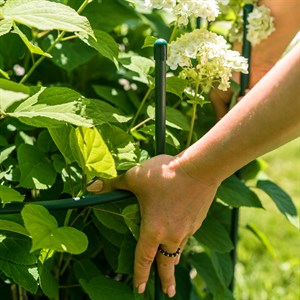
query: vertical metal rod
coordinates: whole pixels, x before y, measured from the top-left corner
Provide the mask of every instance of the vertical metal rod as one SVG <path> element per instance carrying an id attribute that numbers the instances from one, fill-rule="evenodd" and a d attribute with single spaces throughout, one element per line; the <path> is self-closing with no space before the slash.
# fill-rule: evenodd
<path id="1" fill-rule="evenodd" d="M 247 39 L 247 35 L 248 15 L 252 12 L 253 8 L 253 4 L 246 4 L 243 9 L 243 21 L 244 19 L 243 28 L 243 37 L 242 52 L 242 56 L 248 59 L 248 63 L 249 67 L 248 73 L 246 74 L 241 73 L 240 80 L 240 85 L 241 89 L 240 92 L 240 96 L 244 96 L 249 86 L 250 76 L 251 51 L 251 43 Z M 239 214 L 239 209 L 234 207 L 232 211 L 231 222 L 231 238 L 234 248 L 231 253 L 233 268 L 232 280 L 229 286 L 230 289 L 233 293 L 234 287 L 235 272 L 235 268 L 237 257 L 237 250 L 238 236 Z M 240 177 L 237 170 L 237 176 Z"/>
<path id="2" fill-rule="evenodd" d="M 155 135 L 156 155 L 163 154 L 165 153 L 165 146 L 166 134 L 165 136 L 166 128 L 166 70 L 167 48 L 167 42 L 162 39 L 158 39 L 154 44 L 155 73 Z M 157 269 L 155 269 L 155 300 L 164 300 L 165 296 L 162 291 L 160 281 L 158 274 Z"/>

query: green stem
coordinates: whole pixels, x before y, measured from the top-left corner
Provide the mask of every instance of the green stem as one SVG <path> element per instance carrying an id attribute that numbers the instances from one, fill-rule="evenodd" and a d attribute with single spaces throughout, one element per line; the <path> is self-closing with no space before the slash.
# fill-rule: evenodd
<path id="1" fill-rule="evenodd" d="M 129 130 L 131 130 L 131 129 L 134 125 L 137 119 L 141 112 L 142 108 L 143 108 L 145 103 L 153 89 L 153 86 L 149 86 L 149 87 L 141 102 L 141 103 L 138 108 L 138 109 L 130 125 Z"/>
<path id="2" fill-rule="evenodd" d="M 169 39 L 169 42 L 167 43 L 170 43 L 174 40 L 178 26 L 178 24 L 176 21 L 172 31 L 171 35 Z"/>
<path id="3" fill-rule="evenodd" d="M 25 76 L 21 79 L 20 83 L 25 83 L 35 70 L 41 63 L 45 60 L 46 56 L 41 56 L 32 66 Z M 62 31 L 58 36 L 51 46 L 44 52 L 46 53 L 50 53 L 57 43 L 61 41 L 66 33 L 66 31 Z M 85 0 L 81 5 L 77 11 L 78 14 L 80 14 L 88 4 L 89 4 L 90 0 Z"/>
<path id="4" fill-rule="evenodd" d="M 196 118 L 197 106 L 198 104 L 196 100 L 197 100 L 197 97 L 200 84 L 199 83 L 199 78 L 197 78 L 196 83 L 195 90 L 194 101 L 192 109 L 192 116 L 190 128 L 188 135 L 188 137 L 186 147 L 189 147 L 191 144 L 193 132 L 195 122 Z"/>

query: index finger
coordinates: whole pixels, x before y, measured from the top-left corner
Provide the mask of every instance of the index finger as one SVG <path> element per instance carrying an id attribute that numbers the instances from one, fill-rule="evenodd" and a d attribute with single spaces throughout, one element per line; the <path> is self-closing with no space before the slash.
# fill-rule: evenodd
<path id="1" fill-rule="evenodd" d="M 149 277 L 151 267 L 154 260 L 156 256 L 159 243 L 153 239 L 149 238 L 150 237 L 146 234 L 141 229 L 139 238 L 136 247 L 134 265 L 134 287 L 138 289 L 138 293 L 142 293 L 145 291 L 147 282 Z"/>

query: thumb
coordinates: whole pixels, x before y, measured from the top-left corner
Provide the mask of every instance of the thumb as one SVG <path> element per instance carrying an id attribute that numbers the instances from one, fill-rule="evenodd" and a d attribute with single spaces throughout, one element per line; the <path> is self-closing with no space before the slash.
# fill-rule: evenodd
<path id="1" fill-rule="evenodd" d="M 109 179 L 99 178 L 95 180 L 87 187 L 87 191 L 95 194 L 104 193 L 119 189 L 127 190 L 127 186 L 125 182 L 124 174 L 111 179 Z"/>

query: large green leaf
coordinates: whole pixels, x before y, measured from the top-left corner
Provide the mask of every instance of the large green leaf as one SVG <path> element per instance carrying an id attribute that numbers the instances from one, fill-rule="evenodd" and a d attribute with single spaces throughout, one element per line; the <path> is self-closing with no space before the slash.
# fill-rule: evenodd
<path id="1" fill-rule="evenodd" d="M 34 265 L 30 266 L 24 265 L 19 265 L 12 262 L 4 261 L 0 259 L 0 269 L 6 276 L 10 278 L 17 284 L 27 290 L 31 293 L 34 294 L 37 292 L 38 288 L 38 280 L 37 282 L 38 276 L 37 269 Z"/>
<path id="2" fill-rule="evenodd" d="M 221 283 L 224 287 L 228 287 L 232 280 L 233 272 L 233 266 L 231 257 L 229 253 L 220 253 L 213 251 L 211 254 L 211 260 L 217 275 Z"/>
<path id="3" fill-rule="evenodd" d="M 134 300 L 133 294 L 130 289 L 123 283 L 108 278 L 103 275 L 98 275 L 100 276 L 95 277 L 89 281 L 83 280 L 85 279 L 80 279 L 79 281 L 82 287 L 88 295 L 91 300 L 113 300 L 111 299 L 118 300 Z"/>
<path id="4" fill-rule="evenodd" d="M 116 168 L 119 170 L 126 170 L 134 166 L 138 163 L 138 150 L 136 144 L 133 139 L 131 135 L 118 127 L 108 124 L 104 124 L 100 126 L 101 133 L 107 144 L 116 162 Z"/>
<path id="5" fill-rule="evenodd" d="M 140 214 L 139 205 L 137 204 L 133 204 L 125 207 L 122 212 L 123 217 L 125 222 L 135 239 L 138 240 L 139 236 L 140 228 Z"/>
<path id="6" fill-rule="evenodd" d="M 113 158 L 100 133 L 97 128 L 79 127 L 71 131 L 70 138 L 70 143 L 74 158 L 85 172 L 87 175 L 94 176 L 99 176 L 109 178 L 114 177 L 117 175 L 115 167 L 115 163 Z"/>
<path id="7" fill-rule="evenodd" d="M 19 230 L 16 225 L 13 225 L 14 229 L 17 228 L 18 234 L 11 231 L 9 232 L 4 228 L 2 229 L 7 231 L 1 231 L 0 238 L 0 259 L 19 265 L 32 265 L 36 263 L 37 259 L 35 255 L 30 253 L 31 242 L 29 237 L 25 236 L 26 235 L 20 234 L 23 230 Z M 24 227 L 23 231 L 26 231 Z"/>
<path id="8" fill-rule="evenodd" d="M 67 252 L 73 254 L 81 254 L 86 250 L 88 245 L 88 241 L 86 235 L 82 232 L 72 227 L 65 226 L 61 227 L 58 227 L 58 224 L 55 218 L 49 213 L 47 209 L 40 205 L 28 204 L 22 209 L 21 214 L 24 221 L 25 227 L 31 235 L 32 239 L 32 244 L 31 251 L 44 248 L 51 249 L 60 252 Z"/>
<path id="9" fill-rule="evenodd" d="M 69 123 L 74 125 L 91 127 L 93 122 L 84 117 L 84 111 L 86 104 L 84 101 L 84 97 L 78 93 L 70 89 L 61 87 L 59 88 L 53 87 L 55 88 L 44 88 L 38 93 L 29 98 L 23 102 L 12 112 L 7 114 L 14 117 L 27 124 L 38 127 L 56 127 Z"/>
<path id="10" fill-rule="evenodd" d="M 0 78 L 0 114 L 2 114 L 6 112 L 9 107 L 13 104 L 17 102 L 25 99 L 29 97 L 30 93 L 30 88 L 21 84 L 8 80 Z"/>
<path id="11" fill-rule="evenodd" d="M 166 80 L 166 91 L 174 94 L 181 98 L 188 83 L 187 81 L 182 79 L 175 76 L 171 76 L 173 77 L 167 77 Z"/>
<path id="12" fill-rule="evenodd" d="M 8 220 L 4 220 L 0 219 L 0 230 L 3 230 L 13 232 L 27 236 L 29 236 L 29 234 L 27 230 L 21 225 L 15 222 Z"/>
<path id="13" fill-rule="evenodd" d="M 167 106 L 166 109 L 166 125 L 176 129 L 188 131 L 190 127 L 187 119 L 181 112 L 176 109 Z M 150 118 L 155 120 L 155 110 L 154 106 L 148 106 L 147 109 L 147 114 Z"/>
<path id="14" fill-rule="evenodd" d="M 46 189 L 50 187 L 54 184 L 56 177 L 56 172 L 53 167 L 50 161 L 46 158 L 45 154 L 41 151 L 35 146 L 30 145 L 26 144 L 22 144 L 17 148 L 17 153 L 21 175 L 19 186 L 30 189 L 34 188 L 39 189 Z"/>
<path id="15" fill-rule="evenodd" d="M 69 137 L 72 129 L 72 127 L 68 125 L 65 125 L 60 127 L 54 128 L 48 128 L 49 134 L 50 132 L 51 137 L 63 156 L 67 164 L 70 164 L 75 161 L 72 150 L 69 143 L 65 141 L 69 141 Z"/>
<path id="16" fill-rule="evenodd" d="M 51 267 L 49 263 L 49 259 L 42 264 L 39 260 L 38 264 L 39 278 L 39 284 L 43 292 L 49 299 L 53 299 L 58 298 L 59 292 L 59 285 L 58 281 L 54 276 L 51 271 Z"/>
<path id="17" fill-rule="evenodd" d="M 262 190 L 269 195 L 274 202 L 281 213 L 293 224 L 298 227 L 299 227 L 299 221 L 298 217 L 297 210 L 290 196 L 275 183 L 268 180 L 259 180 L 257 183 L 257 187 Z"/>
<path id="18" fill-rule="evenodd" d="M 85 99 L 86 108 L 85 111 L 85 116 L 90 119 L 92 119 L 95 126 L 100 125 L 106 123 L 123 123 L 127 122 L 132 118 L 130 117 L 122 115 L 119 110 L 111 105 L 110 104 L 98 99 Z"/>
<path id="19" fill-rule="evenodd" d="M 218 220 L 213 218 L 212 216 L 208 215 L 205 219 L 202 225 L 198 231 L 193 235 L 197 240 L 205 245 L 211 249 L 217 251 L 221 253 L 228 252 L 233 249 L 233 245 L 229 235 L 226 229 Z"/>
<path id="20" fill-rule="evenodd" d="M 220 281 L 216 272 L 210 259 L 206 253 L 200 253 L 196 254 L 189 257 L 189 260 L 193 266 L 204 280 L 206 283 L 209 290 L 214 297 L 213 299 L 231 300 L 235 300 L 232 294 L 228 289 L 223 287 L 222 283 Z"/>
<path id="21" fill-rule="evenodd" d="M 59 3 L 43 0 L 7 0 L 2 9 L 2 13 L 5 19 L 11 19 L 16 22 L 19 23 L 42 30 L 52 30 L 56 29 L 71 32 L 83 32 L 92 36 L 93 36 L 93 31 L 86 17 L 81 16 L 74 10 L 68 6 Z"/>
<path id="22" fill-rule="evenodd" d="M 256 194 L 251 190 L 240 180 L 234 175 L 233 175 L 227 179 L 222 183 L 217 192 L 217 198 L 218 198 L 227 204 L 233 207 L 247 206 L 248 207 L 257 207 L 261 208 L 262 204 Z"/>
<path id="23" fill-rule="evenodd" d="M 25 198 L 25 196 L 20 194 L 19 192 L 12 188 L 2 185 L 0 185 L 0 199 L 2 204 L 4 205 L 8 203 L 15 202 L 23 202 Z"/>
<path id="24" fill-rule="evenodd" d="M 93 210 L 96 217 L 103 225 L 118 232 L 123 234 L 129 231 L 125 223 L 124 219 L 122 215 L 122 209 L 119 205 L 115 204 L 105 204 L 107 205 L 95 206 Z"/>
<path id="25" fill-rule="evenodd" d="M 115 41 L 112 36 L 107 33 L 103 31 L 95 29 L 94 32 L 96 39 L 96 40 L 88 36 L 82 34 L 78 34 L 79 38 L 84 42 L 91 47 L 92 47 L 97 50 L 100 54 L 109 59 L 115 64 L 118 69 L 118 61 L 117 61 L 119 53 L 119 49 L 118 45 Z"/>

